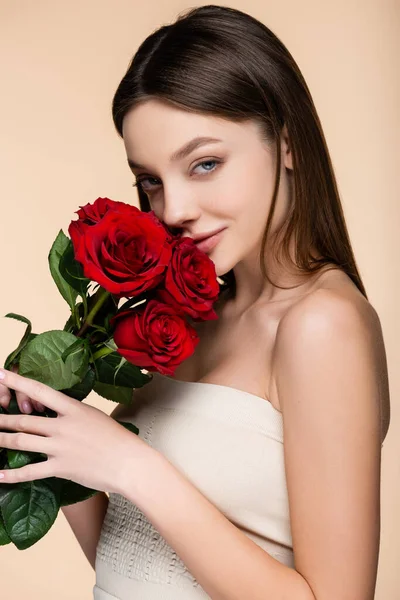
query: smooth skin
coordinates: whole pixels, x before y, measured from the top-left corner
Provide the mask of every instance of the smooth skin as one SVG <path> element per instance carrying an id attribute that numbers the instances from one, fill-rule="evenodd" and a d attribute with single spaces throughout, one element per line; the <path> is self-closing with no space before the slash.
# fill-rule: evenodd
<path id="1" fill-rule="evenodd" d="M 14 483 L 50 477 L 58 477 L 72 480 L 86 487 L 110 493 L 121 493 L 128 468 L 134 467 L 135 456 L 140 463 L 142 455 L 149 447 L 144 441 L 99 409 L 70 397 L 38 381 L 20 375 L 10 370 L 0 369 L 0 388 L 6 387 L 27 395 L 35 401 L 40 402 L 57 413 L 57 418 L 46 418 L 41 416 L 12 414 L 0 414 L 0 429 L 9 429 L 18 433 L 0 432 L 0 447 L 48 454 L 48 460 L 37 463 L 32 463 L 20 468 L 0 471 L 0 483 Z M 127 445 L 134 447 L 133 454 L 126 456 Z"/>
<path id="2" fill-rule="evenodd" d="M 284 600 L 373 600 L 379 551 L 381 446 L 389 423 L 387 373 L 381 327 L 376 313 L 343 272 L 340 279 L 325 272 L 323 285 L 315 287 L 316 276 L 304 278 L 289 265 L 276 263 L 268 245 L 266 257 L 268 273 L 281 285 L 301 284 L 293 290 L 283 290 L 264 280 L 259 269 L 258 255 L 272 192 L 274 158 L 253 123 L 236 123 L 191 113 L 152 100 L 133 109 L 124 119 L 124 139 L 128 160 L 146 165 L 133 171 L 141 179 L 157 216 L 172 228 L 189 235 L 227 226 L 220 243 L 210 254 L 219 276 L 234 267 L 238 294 L 224 306 L 221 323 L 240 324 L 246 315 L 256 312 L 259 321 L 267 322 L 271 306 L 293 300 L 276 325 L 272 355 L 265 359 L 265 369 L 271 367 L 271 382 L 284 419 L 284 450 L 295 561 L 293 570 L 270 556 L 239 530 L 159 452 L 142 452 L 140 465 L 135 462 L 134 477 L 117 484 L 122 493 L 139 507 L 179 555 L 209 596 L 216 600 L 264 600 L 269 597 Z M 290 145 L 285 128 L 282 133 L 282 180 L 272 232 L 284 220 L 293 197 Z M 10 373 L 5 384 L 35 399 L 61 405 L 58 392 L 35 388 L 36 393 L 30 394 L 34 382 Z M 170 155 L 197 135 L 219 137 L 223 142 L 197 148 L 189 155 L 171 163 Z M 33 416 L 0 416 L 0 429 L 8 425 L 28 427 Z M 82 476 L 89 463 L 77 466 L 77 474 L 70 465 L 71 477 Z M 0 434 L 0 446 L 15 442 L 5 434 Z M 212 158 L 220 161 L 218 169 L 205 167 Z M 20 448 L 32 436 L 19 437 Z M 60 461 L 69 464 L 60 451 Z"/>

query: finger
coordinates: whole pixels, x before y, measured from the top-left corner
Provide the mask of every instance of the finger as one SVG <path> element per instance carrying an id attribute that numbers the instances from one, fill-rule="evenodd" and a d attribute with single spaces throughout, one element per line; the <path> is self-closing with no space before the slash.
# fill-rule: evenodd
<path id="1" fill-rule="evenodd" d="M 44 436 L 50 436 L 54 434 L 57 426 L 56 419 L 52 419 L 29 415 L 13 415 L 15 414 L 8 415 L 0 414 L 0 430 L 9 430 L 21 432 L 38 434 Z"/>
<path id="2" fill-rule="evenodd" d="M 31 399 L 32 398 L 27 397 L 29 406 L 29 414 L 32 410 L 32 409 L 36 410 L 38 412 L 43 412 L 45 411 L 45 407 L 40 403 L 36 401 Z M 26 412 L 24 408 L 23 412 Z"/>
<path id="3" fill-rule="evenodd" d="M 20 392 L 16 392 L 16 397 L 17 401 L 20 411 L 27 414 L 31 413 L 33 409 L 39 412 L 44 412 L 45 408 L 42 404 L 36 401 L 31 399 L 28 395 Z"/>
<path id="4" fill-rule="evenodd" d="M 15 394 L 18 406 L 21 412 L 28 413 L 32 412 L 32 404 L 30 400 L 28 395 L 17 392 Z M 18 372 L 19 366 L 19 364 L 15 363 L 11 366 L 10 370 L 13 372 Z"/>
<path id="5" fill-rule="evenodd" d="M 68 414 L 69 410 L 75 406 L 75 401 L 62 393 L 40 382 L 5 369 L 0 369 L 0 383 L 18 392 L 26 393 L 33 400 L 40 402 L 45 406 L 55 411 L 59 414 L 64 415 Z"/>
<path id="6" fill-rule="evenodd" d="M 30 434 L 21 432 L 13 433 L 6 433 L 0 432 L 0 447 L 16 450 L 49 454 L 50 448 L 49 444 L 50 442 L 50 438 Z"/>
<path id="7" fill-rule="evenodd" d="M 9 389 L 3 386 L 0 386 L 0 404 L 3 408 L 7 408 L 9 404 L 11 399 L 11 395 Z"/>
<path id="8" fill-rule="evenodd" d="M 20 411 L 27 414 L 30 414 L 34 408 L 38 411 L 38 403 L 30 398 L 27 394 L 20 392 L 15 392 L 16 400 Z M 11 394 L 8 388 L 1 384 L 0 401 L 0 405 L 5 408 L 8 408 L 11 398 Z"/>
<path id="9" fill-rule="evenodd" d="M 0 484 L 7 483 L 11 484 L 26 481 L 30 481 L 56 476 L 54 463 L 51 458 L 47 460 L 37 463 L 30 464 L 20 468 L 10 469 L 6 469 L 0 472 Z"/>
<path id="10" fill-rule="evenodd" d="M 37 402 L 30 399 L 28 395 L 20 392 L 16 392 L 16 398 L 20 411 L 27 414 L 31 413 L 33 408 L 39 411 L 39 406 Z M 19 364 L 12 364 L 10 371 L 18 373 Z"/>
<path id="11" fill-rule="evenodd" d="M 17 403 L 21 412 L 26 413 L 28 414 L 32 412 L 33 404 L 32 400 L 30 398 L 27 394 L 19 392 L 16 392 L 16 395 Z"/>

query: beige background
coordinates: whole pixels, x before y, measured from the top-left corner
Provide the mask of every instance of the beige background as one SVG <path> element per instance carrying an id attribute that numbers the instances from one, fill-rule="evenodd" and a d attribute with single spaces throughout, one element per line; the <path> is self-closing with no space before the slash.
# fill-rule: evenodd
<path id="1" fill-rule="evenodd" d="M 0 245 L 2 260 L 2 292 L 0 298 L 0 360 L 2 366 L 8 353 L 16 347 L 25 329 L 24 325 L 3 316 L 8 312 L 18 312 L 32 319 L 34 333 L 62 327 L 68 316 L 68 308 L 51 279 L 46 256 L 60 227 L 65 233 L 79 206 L 103 196 L 126 202 L 136 202 L 122 142 L 114 131 L 110 110 L 113 93 L 139 43 L 159 25 L 173 21 L 179 12 L 197 3 L 173 1 L 145 2 L 100 0 L 0 0 L 0 46 L 1 76 L 0 113 L 0 180 L 1 192 Z M 330 147 L 356 258 L 372 304 L 380 314 L 388 357 L 392 407 L 391 427 L 383 448 L 382 483 L 382 531 L 377 600 L 394 600 L 400 597 L 400 563 L 399 374 L 398 261 L 400 253 L 398 232 L 399 146 L 399 3 L 392 0 L 285 1 L 251 0 L 227 3 L 259 18 L 283 40 L 300 66 L 312 92 Z M 53 528 L 36 546 L 21 552 L 12 545 L 1 548 L 1 597 L 23 599 L 90 600 L 95 576 L 61 511 Z M 110 413 L 114 405 L 92 393 L 87 401 Z"/>

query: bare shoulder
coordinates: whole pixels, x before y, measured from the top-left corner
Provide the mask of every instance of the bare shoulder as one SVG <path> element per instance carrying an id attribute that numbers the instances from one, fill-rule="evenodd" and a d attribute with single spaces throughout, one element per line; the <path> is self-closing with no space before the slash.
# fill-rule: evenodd
<path id="1" fill-rule="evenodd" d="M 381 445 L 388 429 L 388 416 L 383 410 L 388 401 L 386 361 L 381 327 L 377 313 L 368 301 L 342 278 L 343 286 L 335 278 L 336 285 L 324 286 L 297 300 L 280 320 L 275 346 L 275 370 L 276 386 L 283 417 L 285 467 L 296 569 L 307 581 L 316 597 L 342 598 L 345 580 L 347 598 L 373 598 L 379 551 L 380 483 Z"/>
<path id="2" fill-rule="evenodd" d="M 288 338 L 292 339 L 293 334 L 301 329 L 310 333 L 316 329 L 325 328 L 335 329 L 338 325 L 345 326 L 357 323 L 368 330 L 375 338 L 377 342 L 383 340 L 381 325 L 378 314 L 373 306 L 358 289 L 348 276 L 342 271 L 327 272 L 319 287 L 301 298 L 288 309 L 281 319 L 277 333 L 277 339 Z"/>
<path id="3" fill-rule="evenodd" d="M 336 279 L 334 285 L 323 285 L 299 300 L 284 314 L 278 326 L 275 343 L 273 361 L 273 373 L 275 389 L 283 413 L 283 396 L 279 394 L 279 377 L 284 377 L 286 370 L 291 368 L 290 361 L 297 362 L 304 365 L 304 356 L 308 356 L 309 361 L 316 360 L 319 355 L 325 354 L 327 362 L 326 386 L 337 370 L 342 369 L 341 359 L 350 346 L 354 356 L 354 365 L 357 357 L 364 356 L 368 357 L 368 364 L 373 368 L 381 412 L 381 424 L 384 439 L 388 430 L 390 422 L 390 405 L 387 363 L 383 334 L 380 319 L 374 307 L 359 291 L 343 272 L 343 279 Z M 324 375 L 315 373 L 315 377 Z"/>
<path id="4" fill-rule="evenodd" d="M 380 327 L 380 323 L 378 315 L 375 309 L 369 301 L 358 291 L 347 285 L 341 286 L 337 285 L 332 287 L 322 286 L 312 292 L 299 300 L 291 306 L 282 319 L 280 325 L 281 332 L 299 326 L 299 321 L 304 326 L 313 327 L 330 326 L 337 323 L 338 320 L 351 320 L 357 318 L 362 319 L 366 326 L 372 327 L 375 330 Z"/>

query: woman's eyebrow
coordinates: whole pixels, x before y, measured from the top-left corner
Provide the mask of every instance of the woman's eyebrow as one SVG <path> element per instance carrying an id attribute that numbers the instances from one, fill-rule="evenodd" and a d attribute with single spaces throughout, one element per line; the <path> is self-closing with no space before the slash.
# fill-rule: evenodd
<path id="1" fill-rule="evenodd" d="M 216 143 L 224 141 L 218 138 L 199 136 L 192 139 L 179 149 L 173 153 L 169 160 L 171 162 L 175 162 L 181 160 L 187 156 L 200 146 L 211 143 Z M 128 163 L 131 168 L 135 169 L 145 169 L 146 167 L 128 158 Z"/>

